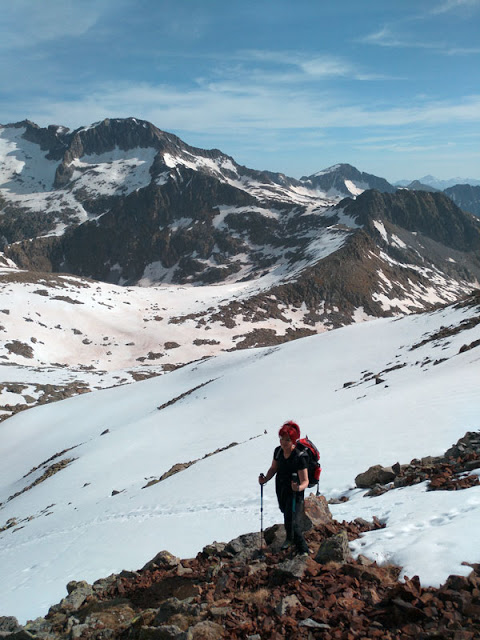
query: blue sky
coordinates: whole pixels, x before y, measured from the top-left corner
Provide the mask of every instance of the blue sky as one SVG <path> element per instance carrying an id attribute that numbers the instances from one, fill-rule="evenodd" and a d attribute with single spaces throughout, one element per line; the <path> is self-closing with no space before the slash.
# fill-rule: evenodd
<path id="1" fill-rule="evenodd" d="M 0 0 L 0 122 L 7 123 L 27 118 L 42 126 L 54 123 L 76 128 L 109 117 L 139 117 L 178 135 L 191 145 L 222 150 L 250 168 L 280 171 L 294 177 L 310 174 L 342 161 L 388 179 L 417 178 L 430 173 L 440 178 L 463 177 L 480 178 L 480 0 L 179 0 Z"/>

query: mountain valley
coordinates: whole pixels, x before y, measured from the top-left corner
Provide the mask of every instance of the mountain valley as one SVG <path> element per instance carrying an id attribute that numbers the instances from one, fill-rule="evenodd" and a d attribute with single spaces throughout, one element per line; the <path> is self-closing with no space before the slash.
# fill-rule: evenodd
<path id="1" fill-rule="evenodd" d="M 220 151 L 196 149 L 147 122 L 133 119 L 104 121 L 72 132 L 58 125 L 43 129 L 28 121 L 0 128 L 0 231 L 4 252 L 0 266 L 1 310 L 1 419 L 39 404 L 168 372 L 191 362 L 235 350 L 277 344 L 378 317 L 421 312 L 458 299 L 476 287 L 480 278 L 480 220 L 460 210 L 445 194 L 396 189 L 386 181 L 343 164 L 298 180 L 271 172 L 246 169 Z"/>

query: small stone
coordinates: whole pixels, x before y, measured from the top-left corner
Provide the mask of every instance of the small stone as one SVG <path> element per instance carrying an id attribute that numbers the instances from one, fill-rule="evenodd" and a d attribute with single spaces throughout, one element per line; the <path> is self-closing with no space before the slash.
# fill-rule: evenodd
<path id="1" fill-rule="evenodd" d="M 301 606 L 301 602 L 299 600 L 296 595 L 292 594 L 283 598 L 279 604 L 275 608 L 276 613 L 280 616 L 282 616 L 286 614 L 288 610 L 297 607 Z"/>
<path id="2" fill-rule="evenodd" d="M 224 636 L 224 628 L 218 624 L 214 622 L 208 621 L 204 621 L 198 623 L 192 627 L 189 631 L 191 635 L 191 640 L 221 640 Z"/>
<path id="3" fill-rule="evenodd" d="M 215 618 L 223 617 L 226 616 L 230 609 L 229 607 L 211 607 L 210 610 L 211 615 Z"/>
<path id="4" fill-rule="evenodd" d="M 324 629 L 326 630 L 331 628 L 330 625 L 323 623 L 319 623 L 313 620 L 314 619 L 307 618 L 299 623 L 299 627 L 303 627 L 320 629 Z"/>

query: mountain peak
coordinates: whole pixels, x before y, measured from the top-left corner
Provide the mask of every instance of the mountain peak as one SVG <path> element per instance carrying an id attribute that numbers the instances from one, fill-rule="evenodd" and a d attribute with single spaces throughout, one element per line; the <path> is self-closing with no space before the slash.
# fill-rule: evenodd
<path id="1" fill-rule="evenodd" d="M 361 172 L 355 167 L 346 163 L 342 163 L 331 166 L 310 176 L 302 176 L 301 181 L 316 188 L 323 190 L 329 196 L 357 196 L 366 190 L 373 189 L 383 192 L 393 193 L 396 189 L 384 179 L 368 173 Z"/>
<path id="2" fill-rule="evenodd" d="M 346 171 L 350 171 L 352 170 L 356 172 L 360 173 L 354 166 L 347 163 L 338 163 L 318 172 L 313 174 L 315 177 L 332 173 Z"/>

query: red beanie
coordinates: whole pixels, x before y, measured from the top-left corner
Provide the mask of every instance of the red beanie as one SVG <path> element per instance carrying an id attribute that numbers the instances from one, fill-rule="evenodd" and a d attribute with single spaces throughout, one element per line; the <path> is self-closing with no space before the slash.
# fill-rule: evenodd
<path id="1" fill-rule="evenodd" d="M 288 435 L 292 443 L 296 443 L 300 436 L 300 428 L 295 422 L 291 421 L 286 421 L 282 426 L 279 431 L 279 436 Z"/>

